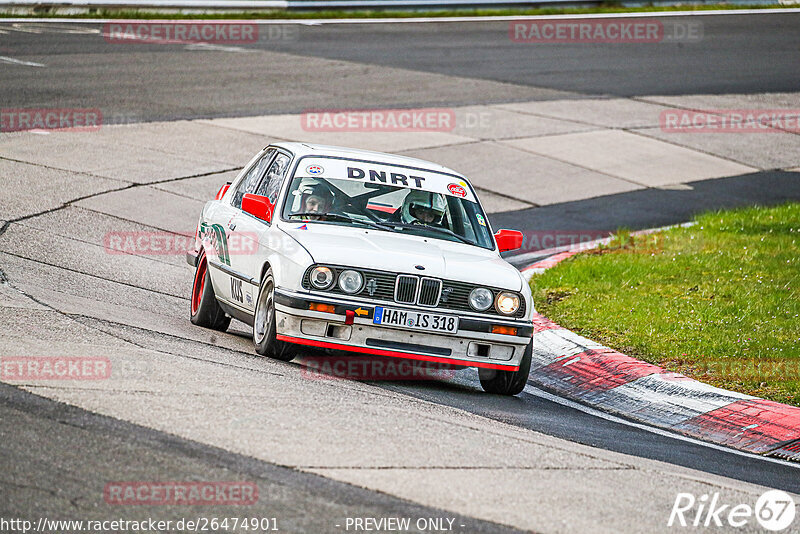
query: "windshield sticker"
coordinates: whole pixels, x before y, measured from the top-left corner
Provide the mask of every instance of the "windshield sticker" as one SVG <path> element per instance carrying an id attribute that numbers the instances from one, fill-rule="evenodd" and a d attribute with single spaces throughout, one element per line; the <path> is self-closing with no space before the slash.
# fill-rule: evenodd
<path id="1" fill-rule="evenodd" d="M 466 197 L 466 190 L 461 185 L 455 184 L 449 184 L 447 187 L 448 190 L 452 195 L 463 198 Z"/>
<path id="2" fill-rule="evenodd" d="M 476 214 L 476 219 L 478 223 L 482 226 L 486 226 L 485 220 L 483 216 L 480 214 Z"/>
<path id="3" fill-rule="evenodd" d="M 369 168 L 369 176 L 368 180 L 372 182 L 377 182 L 394 185 L 401 185 L 406 187 L 423 188 L 424 177 L 402 174 L 398 172 L 390 172 L 387 179 L 387 171 L 377 171 Z M 360 168 L 348 166 L 347 171 L 348 178 L 355 179 L 364 179 L 366 176 L 366 171 Z M 413 185 L 409 184 L 409 181 L 413 181 Z"/>
<path id="4" fill-rule="evenodd" d="M 438 173 L 434 171 L 412 169 L 388 164 L 342 160 L 330 158 L 309 158 L 309 163 L 304 169 L 298 168 L 296 176 L 359 181 L 369 184 L 382 185 L 422 190 L 460 198 L 473 202 L 477 202 L 466 181 L 460 180 L 456 177 Z M 452 182 L 455 177 L 457 182 Z"/>

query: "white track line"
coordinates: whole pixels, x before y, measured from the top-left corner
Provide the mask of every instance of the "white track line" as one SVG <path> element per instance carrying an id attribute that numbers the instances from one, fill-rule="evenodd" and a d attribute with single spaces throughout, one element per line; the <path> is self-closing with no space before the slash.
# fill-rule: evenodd
<path id="1" fill-rule="evenodd" d="M 576 402 L 549 393 L 534 386 L 529 383 L 525 387 L 524 391 L 530 394 L 544 399 L 608 421 L 625 425 L 666 437 L 745 457 L 774 463 L 784 466 L 800 469 L 800 463 L 786 461 L 781 459 L 764 456 L 746 452 L 716 444 L 703 441 L 655 427 L 638 423 L 615 416 Z"/>
<path id="2" fill-rule="evenodd" d="M 35 67 L 46 67 L 46 65 L 41 63 L 31 62 L 20 60 L 13 58 L 4 56 L 0 56 L 0 62 L 4 63 Z"/>
<path id="3" fill-rule="evenodd" d="M 750 15 L 800 13 L 800 8 L 771 8 L 769 9 L 757 9 L 690 11 L 615 13 L 545 15 L 510 16 L 450 17 L 384 18 L 364 19 L 308 19 L 232 20 L 209 19 L 209 22 L 234 22 L 263 25 L 297 24 L 302 25 L 365 24 L 393 24 L 465 22 L 497 22 L 523 20 L 555 20 L 616 18 L 639 18 L 692 16 Z M 52 18 L 1 18 L 0 23 L 20 22 L 35 23 L 101 23 L 118 22 L 118 19 L 74 19 Z M 149 19 L 141 21 L 151 23 L 180 22 L 185 23 L 188 19 Z M 81 7 L 74 4 L 68 7 Z M 0 11 L 4 7 L 0 3 Z"/>

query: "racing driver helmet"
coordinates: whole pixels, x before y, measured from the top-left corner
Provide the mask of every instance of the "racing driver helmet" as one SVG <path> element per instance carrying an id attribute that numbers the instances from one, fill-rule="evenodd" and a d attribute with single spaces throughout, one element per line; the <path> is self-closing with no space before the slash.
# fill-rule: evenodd
<path id="1" fill-rule="evenodd" d="M 413 190 L 408 193 L 403 202 L 401 210 L 401 221 L 408 224 L 440 224 L 443 218 L 446 208 L 446 203 L 444 198 L 441 194 L 432 192 L 416 190 Z"/>

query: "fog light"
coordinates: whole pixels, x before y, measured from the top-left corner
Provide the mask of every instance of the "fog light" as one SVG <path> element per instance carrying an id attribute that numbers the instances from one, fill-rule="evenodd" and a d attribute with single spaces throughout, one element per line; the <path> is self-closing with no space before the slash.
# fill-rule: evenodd
<path id="1" fill-rule="evenodd" d="M 309 303 L 309 310 L 314 311 L 329 313 L 335 313 L 335 307 L 329 304 L 313 303 Z"/>

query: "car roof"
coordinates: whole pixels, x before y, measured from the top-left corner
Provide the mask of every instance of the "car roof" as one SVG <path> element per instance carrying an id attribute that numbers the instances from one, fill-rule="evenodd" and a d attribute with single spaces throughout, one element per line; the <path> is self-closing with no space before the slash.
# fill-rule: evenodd
<path id="1" fill-rule="evenodd" d="M 331 156 L 352 159 L 364 159 L 382 163 L 409 166 L 431 171 L 455 175 L 464 178 L 462 174 L 444 166 L 421 159 L 373 151 L 345 147 L 295 142 L 277 142 L 269 145 L 288 150 L 298 156 Z"/>

